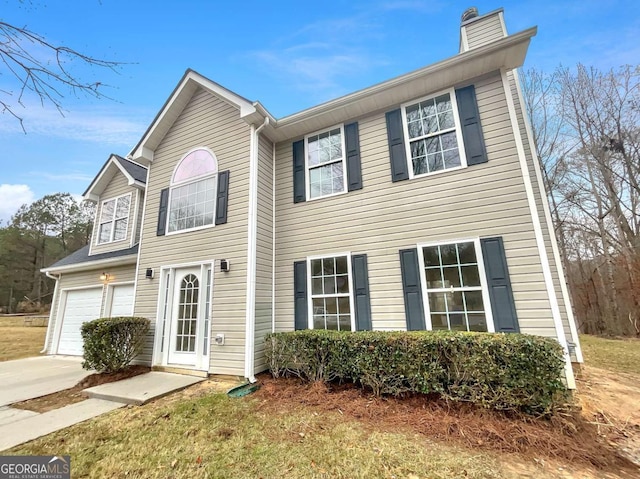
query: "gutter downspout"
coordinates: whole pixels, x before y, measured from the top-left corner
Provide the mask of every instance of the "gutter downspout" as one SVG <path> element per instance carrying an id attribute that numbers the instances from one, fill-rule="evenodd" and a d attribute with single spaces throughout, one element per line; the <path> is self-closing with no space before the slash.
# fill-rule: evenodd
<path id="1" fill-rule="evenodd" d="M 51 308 L 48 322 L 47 327 L 47 331 L 46 333 L 44 346 L 40 353 L 40 354 L 47 353 L 47 346 L 49 342 L 53 316 L 54 310 L 53 305 L 57 298 L 58 294 L 59 278 L 60 280 L 61 274 L 56 276 L 49 272 L 45 272 L 45 275 L 49 278 L 55 280 L 55 284 L 54 288 L 53 299 L 51 304 Z"/>
<path id="2" fill-rule="evenodd" d="M 276 326 L 275 315 L 276 308 L 275 297 L 275 280 L 276 264 L 275 266 L 276 258 L 276 184 L 276 169 L 275 164 L 276 160 L 275 143 L 274 141 L 272 144 L 272 333 L 275 333 Z"/>
<path id="3" fill-rule="evenodd" d="M 250 137 L 250 171 L 248 221 L 247 279 L 246 310 L 245 347 L 245 376 L 251 384 L 257 381 L 254 374 L 255 344 L 255 316 L 256 294 L 257 242 L 257 208 L 259 132 L 265 126 L 269 123 L 269 118 L 265 117 L 263 124 L 257 128 L 252 123 Z"/>

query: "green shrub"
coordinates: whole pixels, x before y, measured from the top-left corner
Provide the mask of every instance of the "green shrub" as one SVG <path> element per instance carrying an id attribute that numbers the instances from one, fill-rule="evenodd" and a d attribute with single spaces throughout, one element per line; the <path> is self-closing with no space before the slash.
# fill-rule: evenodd
<path id="1" fill-rule="evenodd" d="M 531 335 L 454 332 L 447 331 L 427 332 L 344 332 L 317 330 L 305 330 L 292 332 L 268 334 L 266 340 L 266 354 L 270 369 L 274 377 L 294 375 L 310 381 L 352 381 L 373 391 L 375 395 L 400 395 L 404 393 L 438 394 L 449 400 L 472 402 L 484 407 L 502 410 L 518 410 L 534 414 L 543 414 L 566 402 L 568 395 L 562 380 L 564 364 L 563 350 L 555 340 Z"/>
<path id="2" fill-rule="evenodd" d="M 139 317 L 115 317 L 111 318 L 102 318 L 84 323 L 81 328 L 81 333 L 83 341 L 84 355 L 83 368 L 109 373 L 121 370 L 127 367 L 131 362 L 142 350 L 145 338 L 150 328 L 150 323 L 148 319 Z"/>

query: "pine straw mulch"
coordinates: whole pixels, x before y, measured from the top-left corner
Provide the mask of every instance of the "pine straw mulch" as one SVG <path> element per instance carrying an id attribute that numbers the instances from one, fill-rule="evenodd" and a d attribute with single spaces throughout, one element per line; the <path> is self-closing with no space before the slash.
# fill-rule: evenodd
<path id="1" fill-rule="evenodd" d="M 73 387 L 44 396 L 27 400 L 12 404 L 11 407 L 42 413 L 80 402 L 88 398 L 82 394 L 82 390 L 92 387 L 130 378 L 150 371 L 149 367 L 136 365 L 114 373 L 94 373 L 84 378 Z"/>
<path id="2" fill-rule="evenodd" d="M 467 447 L 505 453 L 514 453 L 537 460 L 544 457 L 594 467 L 602 471 L 615 472 L 631 477 L 639 477 L 640 468 L 618 453 L 614 444 L 609 443 L 599 436 L 596 426 L 584 419 L 579 413 L 554 415 L 551 419 L 534 418 L 523 414 L 499 412 L 464 403 L 448 402 L 431 396 L 415 395 L 399 398 L 388 397 L 377 398 L 351 384 L 304 383 L 295 378 L 273 379 L 268 373 L 258 377 L 262 387 L 256 393 L 261 409 L 282 412 L 301 407 L 309 407 L 319 411 L 336 412 L 348 418 L 357 420 L 367 427 L 392 431 L 409 430 L 440 441 L 453 443 Z"/>

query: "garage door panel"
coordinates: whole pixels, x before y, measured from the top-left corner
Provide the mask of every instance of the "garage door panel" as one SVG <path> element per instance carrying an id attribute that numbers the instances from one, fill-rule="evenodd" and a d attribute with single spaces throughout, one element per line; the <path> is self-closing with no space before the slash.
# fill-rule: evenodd
<path id="1" fill-rule="evenodd" d="M 83 351 L 83 344 L 80 331 L 81 326 L 84 322 L 92 320 L 100 317 L 102 296 L 102 288 L 90 288 L 92 289 L 75 290 L 66 292 L 66 298 L 62 321 L 59 344 L 57 353 L 67 355 L 82 355 Z"/>
<path id="2" fill-rule="evenodd" d="M 120 285 L 114 286 L 112 290 L 110 314 L 111 317 L 124 316 L 131 316 L 133 313 L 134 287 L 132 283 L 131 285 Z"/>

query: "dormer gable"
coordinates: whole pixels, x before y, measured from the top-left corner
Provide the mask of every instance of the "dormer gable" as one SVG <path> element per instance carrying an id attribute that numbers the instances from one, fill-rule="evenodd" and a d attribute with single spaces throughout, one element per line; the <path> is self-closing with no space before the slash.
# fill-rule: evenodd
<path id="1" fill-rule="evenodd" d="M 122 174 L 126 179 L 128 185 L 143 191 L 146 187 L 147 168 L 137 163 L 112 153 L 101 169 L 87 189 L 82 195 L 85 200 L 97 202 L 116 174 Z"/>

